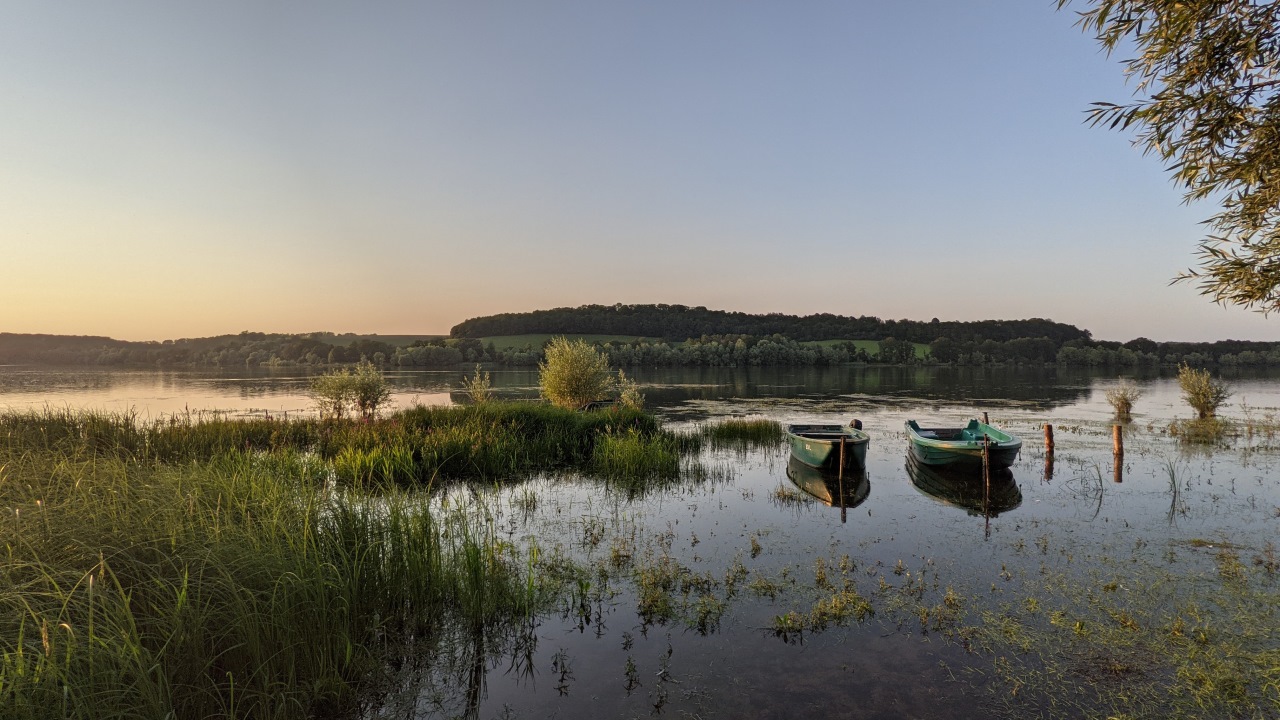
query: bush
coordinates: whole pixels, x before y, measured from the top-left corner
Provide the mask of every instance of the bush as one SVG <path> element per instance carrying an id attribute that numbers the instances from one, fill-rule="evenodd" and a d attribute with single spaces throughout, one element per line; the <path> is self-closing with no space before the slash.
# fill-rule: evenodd
<path id="1" fill-rule="evenodd" d="M 1117 386 L 1106 392 L 1106 399 L 1113 408 L 1117 417 L 1124 419 L 1129 419 L 1133 407 L 1137 400 L 1143 395 L 1143 391 L 1131 382 L 1123 379 Z"/>
<path id="2" fill-rule="evenodd" d="M 590 402 L 611 397 L 614 390 L 614 379 L 610 372 L 608 358 L 581 339 L 572 341 L 562 336 L 551 339 L 545 350 L 545 361 L 539 364 L 541 395 L 557 406 L 572 409 L 580 408 Z"/>
<path id="3" fill-rule="evenodd" d="M 349 408 L 365 418 L 374 417 L 379 409 L 390 400 L 390 388 L 382 374 L 374 365 L 366 360 L 361 362 L 354 368 L 345 368 L 326 373 L 313 379 L 309 394 L 317 406 L 322 418 L 342 419 Z"/>
<path id="4" fill-rule="evenodd" d="M 1217 410 L 1231 394 L 1229 388 L 1224 384 L 1213 380 L 1208 370 L 1202 369 L 1195 369 L 1184 363 L 1179 369 L 1178 380 L 1181 387 L 1184 400 L 1198 413 L 1198 419 L 1213 418 L 1216 414 Z"/>
<path id="5" fill-rule="evenodd" d="M 644 395 L 638 390 L 638 385 L 634 380 L 627 378 L 622 370 L 619 370 L 617 377 L 617 387 L 620 404 L 626 407 L 638 410 L 643 408 L 645 400 Z"/>

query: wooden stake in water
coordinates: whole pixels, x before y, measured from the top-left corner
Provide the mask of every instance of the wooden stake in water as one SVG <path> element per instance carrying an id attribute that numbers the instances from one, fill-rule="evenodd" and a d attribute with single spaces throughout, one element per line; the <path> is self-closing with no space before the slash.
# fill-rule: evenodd
<path id="1" fill-rule="evenodd" d="M 1114 454 L 1113 458 L 1114 468 L 1114 482 L 1119 483 L 1123 482 L 1123 462 L 1124 456 L 1123 433 L 1123 426 L 1116 423 L 1113 427 L 1113 444 Z"/>
<path id="2" fill-rule="evenodd" d="M 1043 427 L 1044 431 L 1045 447 L 1045 459 L 1044 480 L 1051 480 L 1053 476 L 1054 460 L 1054 450 L 1055 448 L 1053 426 L 1047 423 Z"/>
<path id="3" fill-rule="evenodd" d="M 839 503 L 841 511 L 841 517 L 842 523 L 846 522 L 846 516 L 845 497 L 843 484 L 843 480 L 845 461 L 845 450 L 846 438 L 842 435 L 840 439 L 839 459 L 838 482 Z"/>
<path id="4" fill-rule="evenodd" d="M 985 523 L 985 536 L 989 538 L 990 534 L 990 515 L 989 508 L 990 484 L 989 436 L 984 433 L 983 438 L 982 454 L 984 485 L 984 500 L 983 511 Z"/>

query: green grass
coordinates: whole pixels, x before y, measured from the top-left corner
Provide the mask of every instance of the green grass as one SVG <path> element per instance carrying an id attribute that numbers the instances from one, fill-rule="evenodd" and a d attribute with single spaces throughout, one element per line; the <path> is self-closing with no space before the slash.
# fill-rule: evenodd
<path id="1" fill-rule="evenodd" d="M 460 513 L 433 514 L 415 494 L 389 488 L 375 495 L 349 490 L 339 492 L 323 486 L 324 464 L 317 457 L 287 451 L 265 454 L 232 451 L 206 461 L 172 465 L 107 453 L 87 442 L 32 447 L 23 435 L 0 432 L 0 533 L 5 555 L 0 567 L 0 716 L 7 718 L 81 718 L 188 717 L 299 718 L 348 713 L 386 670 L 386 660 L 406 651 L 407 638 L 435 636 L 453 627 L 475 634 L 500 634 L 527 621 L 547 600 L 555 576 L 535 570 L 533 561 L 498 539 L 492 525 Z"/>
<path id="2" fill-rule="evenodd" d="M 633 336 L 589 334 L 584 335 L 557 333 L 553 334 L 529 334 L 505 336 L 492 336 L 480 338 L 481 342 L 485 345 L 492 343 L 496 349 L 504 351 L 521 349 L 527 346 L 537 351 L 547 342 L 554 337 L 565 337 L 571 341 L 580 339 L 590 344 L 602 344 L 610 342 L 630 342 L 638 340 L 654 343 L 659 342 L 659 338 Z"/>
<path id="3" fill-rule="evenodd" d="M 858 348 L 863 350 L 869 355 L 873 357 L 880 352 L 880 342 L 872 340 L 856 340 L 830 339 L 829 340 L 813 341 L 806 342 L 801 344 L 828 347 L 833 347 L 844 343 L 851 342 Z M 916 357 L 920 359 L 925 359 L 929 351 L 929 345 L 925 343 L 912 343 L 915 349 Z"/>
<path id="4" fill-rule="evenodd" d="M 462 407 L 417 407 L 370 421 L 231 420 L 215 415 L 188 414 L 149 424 L 130 414 L 100 414 L 58 410 L 0 413 L 0 535 L 5 555 L 0 567 L 0 718 L 235 717 L 293 718 L 347 714 L 387 672 L 389 660 L 414 652 L 407 644 L 455 641 L 481 649 L 520 632 L 578 570 L 552 557 L 524 554 L 497 536 L 493 520 L 476 508 L 433 511 L 427 490 L 459 478 L 503 481 L 556 470 L 595 477 L 632 495 L 691 477 L 700 481 L 716 473 L 686 458 L 702 446 L 701 435 L 664 432 L 650 414 L 624 408 L 582 413 L 539 404 L 495 402 Z M 457 654 L 434 646 L 428 657 Z"/>
<path id="5" fill-rule="evenodd" d="M 699 433 L 710 442 L 711 447 L 718 449 L 732 449 L 744 452 L 758 448 L 775 448 L 786 438 L 782 425 L 776 421 L 765 419 L 728 418 L 724 420 L 702 426 Z"/>
<path id="6" fill-rule="evenodd" d="M 155 423 L 146 423 L 129 414 L 98 414 L 49 409 L 32 413 L 0 413 L 0 434 L 20 446 L 44 451 L 69 452 L 119 460 L 167 463 L 204 462 L 230 452 L 314 454 L 329 464 L 338 479 L 350 484 L 395 484 L 405 486 L 428 486 L 440 482 L 477 479 L 500 481 L 522 479 L 532 473 L 559 470 L 589 472 L 600 466 L 595 446 L 603 438 L 634 435 L 633 443 L 652 444 L 656 452 L 676 445 L 683 451 L 697 451 L 698 442 L 688 437 L 677 441 L 674 435 L 659 428 L 654 417 L 639 410 L 622 407 L 583 413 L 535 403 L 493 402 L 476 405 L 444 407 L 415 407 L 372 421 L 324 421 L 308 418 L 281 420 L 252 419 L 242 420 L 192 414 L 177 416 Z"/>
<path id="7" fill-rule="evenodd" d="M 373 341 L 386 343 L 394 347 L 404 347 L 418 341 L 431 341 L 450 337 L 446 335 L 401 334 L 403 335 L 355 334 L 348 333 L 327 337 L 321 337 L 320 340 L 329 344 L 344 347 L 357 340 Z"/>

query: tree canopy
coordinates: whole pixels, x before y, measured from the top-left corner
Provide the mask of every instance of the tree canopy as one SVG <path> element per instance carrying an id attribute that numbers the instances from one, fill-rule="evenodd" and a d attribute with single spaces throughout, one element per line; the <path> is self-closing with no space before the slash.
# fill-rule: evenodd
<path id="1" fill-rule="evenodd" d="M 1135 145 L 1165 162 L 1188 202 L 1211 198 L 1221 203 L 1221 210 L 1206 221 L 1209 232 L 1198 248 L 1199 264 L 1175 278 L 1195 282 L 1202 293 L 1220 304 L 1234 304 L 1268 313 L 1280 310 L 1280 32 L 1280 3 L 1251 0 L 1089 0 L 1087 9 L 1079 12 L 1079 26 L 1094 35 L 1106 52 L 1133 49 L 1133 58 L 1124 61 L 1125 73 L 1135 84 L 1135 101 L 1125 104 L 1095 102 L 1089 113 L 1091 124 L 1136 131 Z M 1072 0 L 1057 0 L 1060 9 Z"/>
<path id="2" fill-rule="evenodd" d="M 1024 337 L 1049 337 L 1059 343 L 1090 338 L 1089 332 L 1074 326 L 1038 318 L 1023 320 L 941 321 L 882 320 L 873 316 L 847 317 L 827 313 L 799 316 L 778 313 L 750 314 L 671 304 L 617 304 L 613 305 L 589 305 L 493 315 L 469 319 L 451 328 L 452 339 L 530 334 L 611 335 L 657 338 L 678 342 L 709 335 L 750 335 L 760 337 L 782 335 L 797 341 L 841 339 L 882 339 L 890 337 L 905 341 L 927 343 L 944 336 L 959 341 L 1007 341 Z"/>

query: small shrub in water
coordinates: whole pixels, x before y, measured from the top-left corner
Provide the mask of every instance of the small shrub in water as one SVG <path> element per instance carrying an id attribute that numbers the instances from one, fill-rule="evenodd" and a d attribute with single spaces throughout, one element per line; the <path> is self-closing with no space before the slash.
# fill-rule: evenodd
<path id="1" fill-rule="evenodd" d="M 1229 388 L 1224 384 L 1213 380 L 1208 370 L 1192 368 L 1185 364 L 1179 368 L 1178 380 L 1181 387 L 1184 400 L 1196 411 L 1200 420 L 1214 417 L 1218 409 L 1231 395 Z"/>
<path id="2" fill-rule="evenodd" d="M 1130 381 L 1123 380 L 1116 386 L 1106 392 L 1106 399 L 1113 408 L 1117 417 L 1125 420 L 1130 417 L 1133 406 L 1143 393 L 1139 388 Z"/>
<path id="3" fill-rule="evenodd" d="M 317 377 L 312 381 L 309 392 L 322 417 L 343 418 L 349 408 L 365 418 L 371 418 L 390 400 L 390 388 L 381 372 L 370 362 L 362 361 L 354 368 L 345 368 L 329 372 Z"/>
<path id="4" fill-rule="evenodd" d="M 545 361 L 539 364 L 541 394 L 554 405 L 565 408 L 576 409 L 611 396 L 614 382 L 609 369 L 608 358 L 581 339 L 572 341 L 562 336 L 552 339 L 545 349 Z"/>

